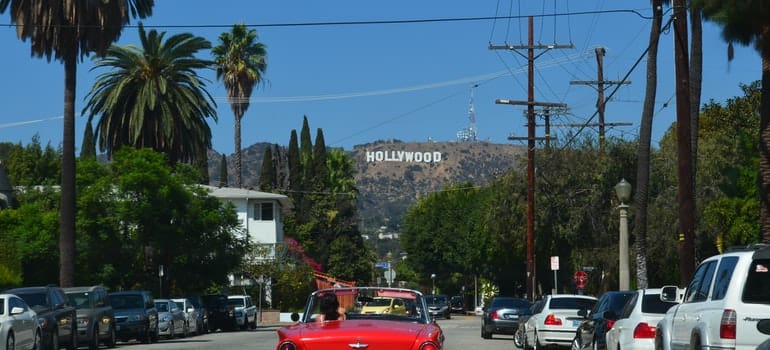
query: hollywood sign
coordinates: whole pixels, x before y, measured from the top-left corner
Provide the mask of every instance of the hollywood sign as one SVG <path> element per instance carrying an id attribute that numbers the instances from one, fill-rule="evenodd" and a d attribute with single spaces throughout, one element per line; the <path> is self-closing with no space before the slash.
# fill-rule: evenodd
<path id="1" fill-rule="evenodd" d="M 440 162 L 442 158 L 441 152 L 425 152 L 403 151 L 366 151 L 366 162 L 422 162 L 427 163 Z"/>

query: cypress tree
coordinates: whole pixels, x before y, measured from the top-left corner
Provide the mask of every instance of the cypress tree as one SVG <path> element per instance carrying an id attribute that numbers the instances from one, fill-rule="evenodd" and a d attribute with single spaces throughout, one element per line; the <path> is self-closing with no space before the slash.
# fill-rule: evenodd
<path id="1" fill-rule="evenodd" d="M 282 147 L 278 144 L 274 144 L 273 159 L 273 164 L 274 168 L 275 178 L 274 188 L 281 189 L 287 189 L 287 175 L 286 160 L 282 151 Z"/>
<path id="2" fill-rule="evenodd" d="M 327 152 L 322 129 L 318 127 L 317 132 L 312 160 L 313 162 L 313 171 L 310 175 L 312 176 L 313 190 L 319 192 L 323 192 L 327 190 L 328 178 L 328 170 L 326 162 L 327 161 L 326 152 Z"/>
<path id="3" fill-rule="evenodd" d="M 227 187 L 228 182 L 227 161 L 225 154 L 223 152 L 221 159 L 220 168 L 220 172 L 219 187 Z"/>
<path id="4" fill-rule="evenodd" d="M 89 120 L 86 126 L 82 143 L 81 150 L 80 158 L 96 158 L 96 151 L 95 140 L 91 120 Z"/>
<path id="5" fill-rule="evenodd" d="M 207 149 L 200 149 L 200 154 L 197 155 L 194 161 L 195 166 L 198 168 L 200 175 L 199 179 L 199 183 L 202 184 L 208 185 L 210 180 L 209 175 Z"/>
<path id="6" fill-rule="evenodd" d="M 302 184 L 302 168 L 298 144 L 296 128 L 291 131 L 291 133 L 287 157 L 288 159 L 289 188 L 292 192 L 292 195 L 297 195 L 301 192 Z"/>
<path id="7" fill-rule="evenodd" d="M 313 148 L 308 120 L 306 116 L 303 119 L 303 125 L 300 134 L 300 160 L 302 164 L 305 175 L 314 170 L 312 164 L 312 156 Z M 307 180 L 307 176 L 304 178 Z"/>
<path id="8" fill-rule="evenodd" d="M 262 163 L 260 176 L 259 179 L 259 190 L 266 192 L 271 192 L 274 188 L 275 179 L 276 175 L 275 172 L 275 168 L 273 164 L 273 160 L 272 145 L 268 145 L 270 146 L 266 147 Z"/>

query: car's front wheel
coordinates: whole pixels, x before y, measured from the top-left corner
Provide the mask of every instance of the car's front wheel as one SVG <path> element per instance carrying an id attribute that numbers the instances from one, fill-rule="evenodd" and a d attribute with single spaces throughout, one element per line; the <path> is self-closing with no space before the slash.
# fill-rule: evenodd
<path id="1" fill-rule="evenodd" d="M 109 333 L 108 337 L 105 341 L 105 345 L 109 348 L 114 348 L 116 345 L 117 340 L 116 337 L 116 332 L 114 326 L 111 325 L 109 329 Z"/>
<path id="2" fill-rule="evenodd" d="M 13 333 L 9 333 L 6 339 L 6 349 L 15 349 L 15 338 Z"/>

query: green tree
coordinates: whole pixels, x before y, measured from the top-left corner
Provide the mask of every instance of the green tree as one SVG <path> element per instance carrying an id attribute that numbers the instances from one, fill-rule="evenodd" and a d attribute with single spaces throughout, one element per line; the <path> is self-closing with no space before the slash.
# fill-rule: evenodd
<path id="1" fill-rule="evenodd" d="M 753 44 L 760 55 L 762 60 L 762 82 L 760 110 L 759 153 L 759 179 L 760 209 L 760 227 L 763 242 L 770 243 L 770 36 L 770 9 L 764 1 L 758 0 L 737 1 L 698 0 L 692 2 L 703 10 L 704 19 L 716 22 L 722 27 L 722 37 L 731 45 L 735 43 L 746 45 Z"/>
<path id="2" fill-rule="evenodd" d="M 228 183 L 228 170 L 227 172 L 228 166 L 226 156 L 224 153 L 221 155 L 220 168 L 219 187 L 227 187 Z"/>
<path id="3" fill-rule="evenodd" d="M 236 187 L 242 187 L 241 132 L 241 120 L 249 107 L 249 101 L 254 87 L 263 81 L 265 72 L 267 68 L 267 55 L 266 46 L 259 42 L 256 30 L 248 29 L 245 24 L 237 24 L 232 27 L 231 31 L 220 34 L 219 39 L 219 45 L 213 48 L 212 52 L 215 57 L 217 79 L 223 81 L 228 94 L 228 101 L 234 114 L 235 142 L 235 157 Z"/>
<path id="4" fill-rule="evenodd" d="M 87 98 L 84 114 L 88 112 L 89 122 L 97 115 L 96 133 L 100 149 L 112 157 L 116 151 L 124 147 L 142 148 L 147 147 L 166 154 L 171 165 L 181 162 L 193 164 L 211 148 L 211 131 L 206 119 L 210 118 L 216 122 L 217 117 L 213 99 L 205 89 L 206 83 L 195 71 L 209 67 L 211 62 L 196 58 L 195 53 L 212 46 L 206 39 L 188 33 L 176 34 L 164 41 L 165 33 L 154 30 L 146 31 L 140 23 L 139 36 L 143 48 L 115 45 L 109 48 L 105 57 L 95 61 L 94 69 L 105 68 L 110 70 L 99 75 Z"/>
<path id="5" fill-rule="evenodd" d="M 7 157 L 3 162 L 8 172 L 8 180 L 15 186 L 26 186 L 53 185 L 58 183 L 58 180 L 61 176 L 61 162 L 62 158 L 58 151 L 53 148 L 50 143 L 43 147 L 40 143 L 37 135 L 25 146 L 18 144 L 10 148 Z"/>
<path id="6" fill-rule="evenodd" d="M 312 191 L 324 191 L 327 187 L 327 181 L 329 178 L 329 173 L 327 161 L 327 149 L 326 147 L 322 129 L 318 128 L 315 140 L 311 167 L 313 168 L 311 181 L 313 185 L 312 186 Z"/>
<path id="7" fill-rule="evenodd" d="M 93 131 L 92 123 L 89 121 L 86 126 L 82 143 L 81 150 L 80 158 L 87 158 L 91 157 L 94 158 L 97 156 L 96 152 L 94 132 Z"/>
<path id="8" fill-rule="evenodd" d="M 32 55 L 39 57 L 46 57 L 48 61 L 53 57 L 64 64 L 64 118 L 62 145 L 61 202 L 59 246 L 60 252 L 60 285 L 64 287 L 72 286 L 74 282 L 76 207 L 75 166 L 75 108 L 76 74 L 78 60 L 93 52 L 101 56 L 105 54 L 108 46 L 120 36 L 123 26 L 129 23 L 129 16 L 144 18 L 152 14 L 153 0 L 134 0 L 91 2 L 68 0 L 42 3 L 17 0 L 0 0 L 0 13 L 4 13 L 10 6 L 12 23 L 16 24 L 17 36 L 24 41 L 30 39 Z"/>
<path id="9" fill-rule="evenodd" d="M 259 180 L 259 187 L 261 191 L 270 192 L 276 187 L 276 180 L 275 167 L 273 161 L 272 144 L 271 146 L 266 147 L 263 158 Z"/>

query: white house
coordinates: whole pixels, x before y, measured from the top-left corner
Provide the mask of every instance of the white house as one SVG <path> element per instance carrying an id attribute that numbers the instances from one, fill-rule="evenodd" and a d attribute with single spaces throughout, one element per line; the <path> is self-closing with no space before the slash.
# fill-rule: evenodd
<path id="1" fill-rule="evenodd" d="M 234 205 L 238 218 L 252 243 L 269 246 L 271 252 L 267 258 L 272 258 L 277 244 L 282 244 L 284 238 L 283 223 L 283 211 L 292 208 L 291 200 L 284 195 L 237 188 L 208 186 L 202 185 L 209 191 L 211 196 L 218 198 L 223 201 L 229 202 Z"/>

